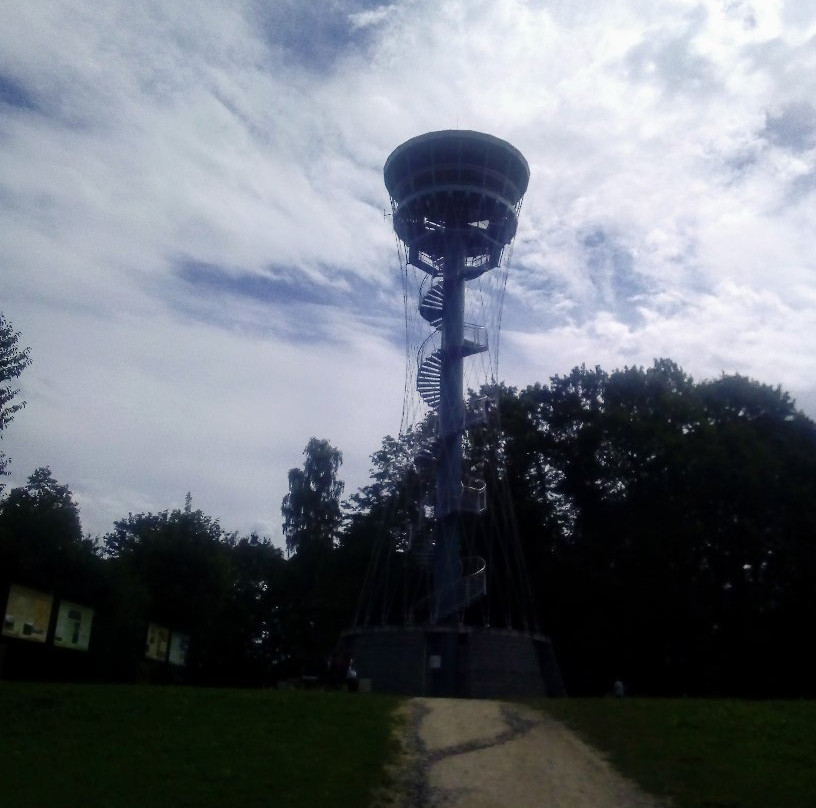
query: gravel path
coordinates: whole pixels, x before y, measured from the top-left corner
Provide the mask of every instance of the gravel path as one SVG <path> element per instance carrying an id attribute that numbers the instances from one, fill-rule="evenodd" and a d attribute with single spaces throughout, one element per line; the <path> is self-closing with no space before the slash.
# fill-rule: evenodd
<path id="1" fill-rule="evenodd" d="M 518 705 L 494 701 L 420 698 L 409 701 L 404 709 L 402 728 L 403 759 L 398 770 L 393 773 L 396 786 L 376 804 L 413 808 L 599 808 L 659 808 L 663 804 L 641 791 L 615 771 L 600 754 L 555 720 Z"/>

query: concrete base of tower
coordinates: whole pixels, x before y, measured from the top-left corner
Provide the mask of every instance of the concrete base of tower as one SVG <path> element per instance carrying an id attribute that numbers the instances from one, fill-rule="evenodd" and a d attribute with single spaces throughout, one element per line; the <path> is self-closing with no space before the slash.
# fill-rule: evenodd
<path id="1" fill-rule="evenodd" d="M 350 654 L 360 680 L 370 682 L 372 691 L 399 695 L 477 698 L 502 698 L 564 696 L 564 687 L 550 640 L 544 636 L 516 631 L 479 627 L 442 626 L 392 627 L 353 629 L 342 636 L 341 645 L 344 652 Z"/>

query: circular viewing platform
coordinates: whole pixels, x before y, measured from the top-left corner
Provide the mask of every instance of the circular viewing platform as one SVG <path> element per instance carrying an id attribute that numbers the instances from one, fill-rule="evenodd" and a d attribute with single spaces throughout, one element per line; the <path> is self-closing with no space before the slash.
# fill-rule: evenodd
<path id="1" fill-rule="evenodd" d="M 392 152 L 384 166 L 384 180 L 392 201 L 395 231 L 400 239 L 411 246 L 419 240 L 434 242 L 439 240 L 439 234 L 447 230 L 480 234 L 499 246 L 509 244 L 515 236 L 519 206 L 529 181 L 529 166 L 522 154 L 507 142 L 487 134 L 473 131 L 447 130 L 428 133 L 408 140 Z"/>

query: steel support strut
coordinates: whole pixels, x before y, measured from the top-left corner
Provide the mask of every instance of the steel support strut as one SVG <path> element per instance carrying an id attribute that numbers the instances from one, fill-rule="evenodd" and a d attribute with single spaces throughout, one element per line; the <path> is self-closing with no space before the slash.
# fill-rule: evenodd
<path id="1" fill-rule="evenodd" d="M 439 426 L 439 443 L 440 451 L 437 472 L 437 505 L 441 515 L 434 564 L 434 622 L 444 619 L 456 610 L 456 584 L 461 574 L 460 543 L 460 509 L 463 473 L 462 428 L 464 417 L 463 364 L 465 284 L 463 271 L 464 258 L 457 232 L 448 231 L 445 235 L 445 257 L 443 277 L 442 358 L 440 381 Z"/>

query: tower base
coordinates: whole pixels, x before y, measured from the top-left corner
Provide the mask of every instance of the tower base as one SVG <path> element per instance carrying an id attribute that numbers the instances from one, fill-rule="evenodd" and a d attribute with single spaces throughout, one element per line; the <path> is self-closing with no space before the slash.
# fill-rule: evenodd
<path id="1" fill-rule="evenodd" d="M 360 680 L 369 680 L 372 691 L 400 695 L 475 698 L 506 698 L 564 696 L 564 687 L 549 637 L 516 631 L 479 627 L 444 626 L 388 627 L 350 630 L 341 637 L 341 646 L 352 658 Z"/>

